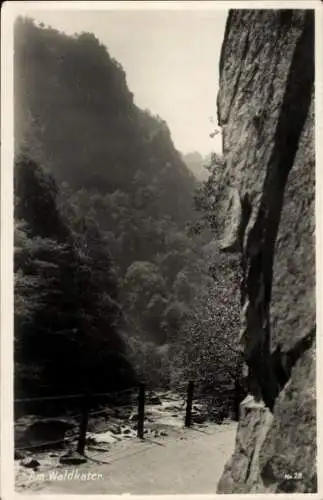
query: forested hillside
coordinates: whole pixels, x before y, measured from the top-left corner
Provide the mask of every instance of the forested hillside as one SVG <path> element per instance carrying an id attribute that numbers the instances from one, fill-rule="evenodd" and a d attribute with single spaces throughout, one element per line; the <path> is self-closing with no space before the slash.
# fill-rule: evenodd
<path id="1" fill-rule="evenodd" d="M 19 20 L 16 25 L 15 35 L 16 135 L 20 142 L 27 134 L 32 136 L 33 145 L 43 157 L 58 181 L 68 183 L 72 189 L 95 189 L 101 194 L 113 193 L 119 190 L 129 195 L 131 201 L 138 209 L 143 208 L 152 215 L 162 212 L 177 223 L 182 224 L 193 216 L 192 196 L 194 189 L 194 179 L 181 159 L 180 155 L 174 148 L 167 125 L 163 120 L 137 108 L 133 102 L 133 96 L 127 87 L 126 76 L 120 64 L 110 57 L 105 47 L 91 34 L 85 33 L 71 37 L 50 28 L 42 29 L 27 20 Z"/>
<path id="2" fill-rule="evenodd" d="M 198 314 L 204 303 L 208 336 L 213 334 L 213 351 L 224 358 L 216 346 L 219 339 L 213 333 L 219 326 L 221 307 L 214 315 L 214 304 L 234 300 L 222 275 L 216 274 L 220 288 L 208 274 L 209 265 L 202 247 L 211 240 L 209 233 L 198 231 L 194 236 L 187 230 L 199 220 L 194 204 L 196 181 L 173 144 L 167 124 L 160 118 L 138 108 L 128 87 L 124 70 L 92 34 L 66 35 L 48 27 L 36 26 L 32 20 L 19 18 L 15 26 L 15 222 L 15 335 L 16 389 L 22 393 L 38 393 L 41 386 L 55 392 L 70 391 L 89 385 L 91 389 L 126 386 L 145 379 L 154 384 L 167 384 L 173 377 L 204 376 L 200 371 L 209 350 L 205 341 L 199 351 L 199 337 L 207 339 Z M 216 294 L 208 307 L 204 299 L 210 291 Z M 196 344 L 195 357 L 190 354 L 193 340 Z M 229 356 L 231 365 L 235 363 L 235 356 Z M 235 325 L 234 313 L 229 319 Z M 207 367 L 216 370 L 210 361 Z"/>

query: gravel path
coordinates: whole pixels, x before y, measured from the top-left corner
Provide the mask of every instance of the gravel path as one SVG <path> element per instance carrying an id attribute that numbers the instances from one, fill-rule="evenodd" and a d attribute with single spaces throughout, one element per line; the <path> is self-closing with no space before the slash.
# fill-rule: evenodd
<path id="1" fill-rule="evenodd" d="M 90 494 L 120 494 L 124 493 L 139 494 L 214 494 L 225 464 L 233 452 L 236 430 L 236 424 L 231 422 L 220 425 L 210 424 L 206 426 L 189 429 L 173 429 L 164 437 L 141 441 L 131 439 L 127 441 L 118 443 L 110 452 L 100 452 L 89 450 L 88 454 L 91 459 L 85 464 L 72 468 L 63 467 L 54 471 L 45 473 L 44 477 L 37 477 L 35 472 L 30 472 L 29 480 L 25 481 L 17 490 L 21 493 Z M 70 472 L 70 477 L 63 479 L 58 474 L 65 475 Z M 56 473 L 56 478 L 49 476 Z"/>

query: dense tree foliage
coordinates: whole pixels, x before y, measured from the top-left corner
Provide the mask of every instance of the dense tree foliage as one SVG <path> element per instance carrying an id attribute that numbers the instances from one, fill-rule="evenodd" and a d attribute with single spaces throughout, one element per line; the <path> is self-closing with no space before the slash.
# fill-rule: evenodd
<path id="1" fill-rule="evenodd" d="M 15 166 L 16 272 L 16 350 L 17 374 L 26 373 L 26 379 L 16 378 L 26 393 L 31 362 L 38 381 L 73 387 L 85 365 L 87 378 L 92 377 L 107 387 L 109 375 L 101 376 L 99 354 L 103 356 L 103 368 L 109 351 L 109 365 L 112 371 L 112 355 L 116 350 L 118 368 L 124 349 L 124 339 L 120 332 L 126 332 L 126 343 L 131 336 L 163 344 L 174 327 L 170 306 L 177 293 L 180 272 L 188 274 L 195 260 L 194 252 L 199 248 L 197 241 L 191 242 L 185 233 L 185 224 L 194 218 L 192 197 L 196 183 L 173 145 L 167 125 L 162 119 L 136 107 L 131 93 L 127 88 L 124 71 L 93 35 L 85 33 L 71 37 L 50 28 L 37 27 L 32 20 L 19 18 L 15 26 L 15 133 L 17 161 Z M 182 293 L 181 300 L 189 300 Z"/>
<path id="2" fill-rule="evenodd" d="M 24 156 L 18 156 L 15 165 L 15 335 L 16 389 L 23 394 L 47 392 L 48 387 L 61 393 L 84 389 L 85 385 L 97 390 L 121 384 L 126 385 L 135 380 L 134 373 L 124 358 L 125 346 L 116 329 L 120 320 L 120 307 L 117 300 L 116 280 L 107 248 L 99 230 L 93 225 L 86 223 L 81 237 L 70 230 L 59 211 L 56 202 L 57 186 L 52 176 L 32 160 Z M 120 378 L 112 380 L 117 368 Z"/>
<path id="3" fill-rule="evenodd" d="M 18 19 L 15 28 L 15 58 L 16 134 L 19 141 L 29 141 L 32 134 L 32 145 L 41 144 L 45 161 L 59 182 L 65 181 L 74 189 L 95 189 L 105 196 L 118 190 L 129 195 L 131 204 L 152 214 L 162 213 L 181 225 L 194 216 L 192 197 L 196 182 L 173 145 L 168 127 L 165 121 L 139 109 L 134 104 L 132 95 L 127 86 L 125 73 L 122 68 L 92 34 L 84 33 L 71 37 L 50 28 L 39 28 L 29 19 Z"/>
<path id="4" fill-rule="evenodd" d="M 39 27 L 31 20 L 19 18 L 15 26 L 15 341 L 16 390 L 24 394 L 46 392 L 61 393 L 84 389 L 85 385 L 102 391 L 134 384 L 139 378 L 156 387 L 185 382 L 193 377 L 205 391 L 220 384 L 231 385 L 239 357 L 237 350 L 236 264 L 226 267 L 218 254 L 211 260 L 208 250 L 215 209 L 214 198 L 217 170 L 211 167 L 210 178 L 199 184 L 175 148 L 166 122 L 135 106 L 123 69 L 93 35 L 88 33 L 68 36 L 51 28 Z M 201 160 L 193 155 L 192 162 Z"/>
<path id="5" fill-rule="evenodd" d="M 233 387 L 235 381 L 240 379 L 241 375 L 240 371 L 242 358 L 238 335 L 239 327 L 239 290 L 240 282 L 239 262 L 235 256 L 230 259 L 219 252 L 218 246 L 214 242 L 204 249 L 205 255 L 210 265 L 209 269 L 212 275 L 195 297 L 182 323 L 174 345 L 172 356 L 172 363 L 177 366 L 178 371 L 174 376 L 184 379 L 194 380 L 202 393 L 210 392 L 220 394 Z"/>

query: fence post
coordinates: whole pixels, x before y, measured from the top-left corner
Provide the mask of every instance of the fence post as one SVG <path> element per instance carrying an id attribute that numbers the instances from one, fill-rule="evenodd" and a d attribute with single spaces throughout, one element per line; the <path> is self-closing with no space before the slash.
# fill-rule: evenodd
<path id="1" fill-rule="evenodd" d="M 81 418 L 80 427 L 80 431 L 77 448 L 77 452 L 82 455 L 84 455 L 85 446 L 86 440 L 86 436 L 88 424 L 89 410 L 89 396 L 87 392 L 84 396 L 83 401 L 83 405 Z"/>
<path id="2" fill-rule="evenodd" d="M 187 389 L 187 397 L 186 410 L 185 423 L 185 427 L 190 427 L 191 425 L 191 421 L 192 405 L 193 397 L 194 385 L 192 381 L 189 381 Z"/>
<path id="3" fill-rule="evenodd" d="M 144 417 L 145 397 L 145 388 L 143 384 L 139 384 L 138 405 L 138 417 L 137 436 L 141 439 L 143 439 L 144 435 Z"/>

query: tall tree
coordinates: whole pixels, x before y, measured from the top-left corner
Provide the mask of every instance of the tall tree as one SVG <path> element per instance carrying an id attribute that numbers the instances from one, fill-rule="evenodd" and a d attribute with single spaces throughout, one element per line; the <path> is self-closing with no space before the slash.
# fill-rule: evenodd
<path id="1" fill-rule="evenodd" d="M 118 335 L 116 323 L 119 315 L 116 293 L 116 286 L 107 249 L 95 228 L 87 228 L 83 238 L 71 231 L 58 210 L 56 199 L 58 188 L 50 174 L 28 157 L 18 157 L 15 166 L 15 176 L 16 198 L 15 211 L 17 223 L 15 249 L 15 359 L 19 368 L 16 374 L 16 388 L 22 392 L 41 391 L 43 382 L 55 391 L 64 392 L 84 388 L 85 380 L 80 379 L 80 373 L 90 386 L 97 387 L 102 379 L 102 370 L 104 364 L 106 382 L 114 376 L 115 385 L 125 383 L 125 377 L 121 373 L 118 380 L 118 368 L 127 369 L 128 383 L 132 373 L 122 353 L 123 343 Z M 36 377 L 28 376 L 28 368 L 32 365 Z M 114 359 L 113 368 L 107 369 L 107 361 Z M 100 353 L 101 365 L 96 364 Z M 121 355 L 118 366 L 117 352 Z M 111 355 L 111 344 L 114 350 Z"/>

